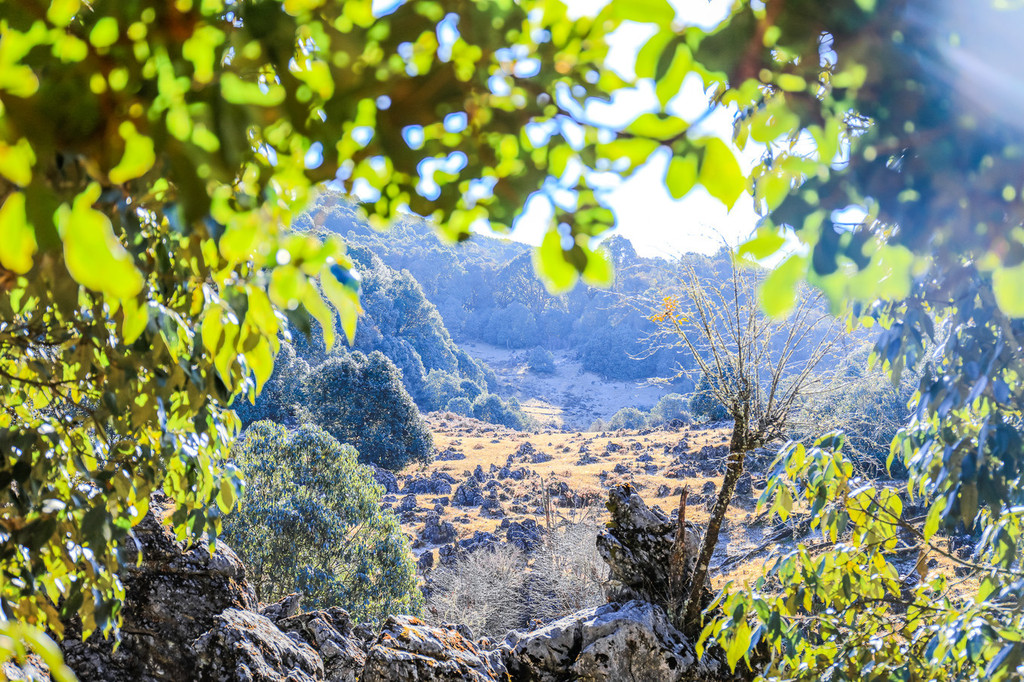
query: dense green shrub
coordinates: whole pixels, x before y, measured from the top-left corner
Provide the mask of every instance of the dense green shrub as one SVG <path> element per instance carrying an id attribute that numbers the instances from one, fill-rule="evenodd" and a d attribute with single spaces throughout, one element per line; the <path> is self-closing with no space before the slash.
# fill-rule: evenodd
<path id="1" fill-rule="evenodd" d="M 381 509 L 382 488 L 374 482 L 371 470 L 357 463 L 357 452 L 318 427 L 305 425 L 291 431 L 266 420 L 251 425 L 232 449 L 232 459 L 245 475 L 247 485 L 236 511 L 225 518 L 225 539 L 246 563 L 248 578 L 261 601 L 272 602 L 296 590 L 304 595 L 304 605 L 311 608 L 343 607 L 358 621 L 379 621 L 392 613 L 417 613 L 422 601 L 410 548 L 392 511 Z"/>
<path id="2" fill-rule="evenodd" d="M 427 461 L 432 448 L 432 436 L 412 399 L 403 387 L 399 371 L 391 361 L 378 351 L 367 356 L 357 351 L 332 357 L 311 372 L 306 381 L 306 395 L 309 413 L 313 421 L 340 441 L 355 446 L 362 460 L 388 469 L 398 469 L 413 460 Z"/>
<path id="3" fill-rule="evenodd" d="M 442 370 L 431 370 L 428 374 L 424 383 L 422 398 L 420 403 L 425 411 L 434 411 L 444 409 L 451 400 L 457 397 L 463 396 L 463 391 L 460 385 L 461 379 L 457 376 Z"/>
<path id="4" fill-rule="evenodd" d="M 673 420 L 677 420 L 686 423 L 690 423 L 692 418 L 688 409 L 690 401 L 687 397 L 677 393 L 671 393 L 661 397 L 654 407 L 649 411 L 649 421 L 651 425 L 659 425 Z"/>
<path id="5" fill-rule="evenodd" d="M 515 398 L 505 401 L 495 394 L 482 394 L 473 402 L 473 416 L 479 420 L 501 425 L 517 430 L 525 430 L 534 426 L 534 420 L 523 412 L 518 402 Z"/>
<path id="6" fill-rule="evenodd" d="M 530 371 L 539 374 L 549 375 L 554 373 L 556 368 L 555 363 L 555 358 L 551 351 L 538 347 L 530 351 L 528 358 L 528 366 Z"/>
<path id="7" fill-rule="evenodd" d="M 713 392 L 711 383 L 707 375 L 702 375 L 695 390 L 690 399 L 689 411 L 694 419 L 700 422 L 721 421 L 729 418 L 728 410 L 719 400 Z"/>
<path id="8" fill-rule="evenodd" d="M 488 324 L 483 331 L 484 338 L 490 343 L 511 348 L 526 348 L 536 345 L 539 341 L 537 322 L 533 313 L 522 302 L 516 301 L 507 307 L 495 310 L 491 313 Z"/>
<path id="9" fill-rule="evenodd" d="M 460 396 L 449 401 L 446 407 L 447 411 L 452 412 L 461 416 L 470 417 L 474 416 L 473 405 L 468 398 Z"/>
<path id="10" fill-rule="evenodd" d="M 486 390 L 476 383 L 468 379 L 465 379 L 460 382 L 459 386 L 461 394 L 471 402 L 476 400 Z"/>
<path id="11" fill-rule="evenodd" d="M 612 416 L 608 423 L 608 428 L 613 429 L 640 429 L 647 426 L 647 418 L 645 414 L 636 408 L 631 407 L 627 407 L 621 409 Z"/>

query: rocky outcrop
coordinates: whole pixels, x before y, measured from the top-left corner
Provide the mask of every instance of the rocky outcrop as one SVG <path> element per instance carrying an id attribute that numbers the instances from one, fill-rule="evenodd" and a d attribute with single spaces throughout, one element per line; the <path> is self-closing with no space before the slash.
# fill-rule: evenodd
<path id="1" fill-rule="evenodd" d="M 305 643 L 317 651 L 323 662 L 326 682 L 357 682 L 365 665 L 366 657 L 365 651 L 369 644 L 352 626 L 348 613 L 341 608 L 331 608 L 326 610 L 302 613 L 277 621 L 277 625 L 282 631 L 292 635 L 296 635 Z"/>
<path id="2" fill-rule="evenodd" d="M 728 668 L 717 658 L 698 659 L 692 643 L 672 626 L 661 608 L 644 601 L 630 601 L 623 604 L 611 603 L 585 610 L 554 622 L 541 629 L 526 633 L 513 632 L 507 638 L 502 649 L 509 675 L 518 682 L 561 682 L 571 680 L 586 680 L 590 682 L 616 682 L 622 679 L 649 682 L 674 682 L 730 679 Z"/>
<path id="3" fill-rule="evenodd" d="M 246 581 L 244 567 L 231 550 L 220 543 L 212 554 L 204 546 L 185 547 L 158 519 L 170 512 L 164 501 L 154 500 L 151 512 L 135 531 L 141 564 L 128 564 L 121 575 L 126 588 L 121 646 L 115 651 L 110 642 L 96 635 L 83 642 L 71 623 L 62 646 L 68 663 L 82 681 L 311 682 L 547 682 L 635 680 L 649 682 L 729 679 L 728 671 L 714 654 L 698 662 L 692 642 L 673 627 L 662 606 L 668 582 L 667 569 L 676 524 L 657 509 L 648 508 L 630 486 L 613 489 L 608 504 L 612 518 L 598 545 L 611 567 L 613 580 L 612 603 L 578 612 L 531 632 L 512 632 L 500 646 L 473 640 L 468 628 L 455 625 L 428 625 L 410 616 L 391 616 L 375 634 L 364 625 L 355 626 L 342 608 L 302 612 L 299 595 L 290 595 L 275 604 L 259 605 Z M 506 540 L 530 549 L 541 541 L 541 529 L 534 523 L 507 523 Z M 495 535 L 478 532 L 471 538 L 440 548 L 440 560 L 498 543 Z M 697 529 L 688 527 L 688 543 L 697 544 Z M 15 679 L 16 670 L 2 672 Z"/>
<path id="4" fill-rule="evenodd" d="M 360 682 L 420 682 L 437 681 L 496 682 L 507 679 L 500 654 L 496 652 L 484 652 L 455 629 L 428 626 L 418 619 L 408 616 L 391 616 L 385 623 L 382 630 L 369 650 Z"/>
<path id="5" fill-rule="evenodd" d="M 67 624 L 63 648 L 67 663 L 82 680 L 103 680 L 111 682 L 143 682 L 193 679 L 196 663 L 192 642 L 215 626 L 215 617 L 229 609 L 253 611 L 258 607 L 255 594 L 245 579 L 245 568 L 233 551 L 219 541 L 212 556 L 204 542 L 190 547 L 177 541 L 170 529 L 159 520 L 170 513 L 169 501 L 162 497 L 154 497 L 150 511 L 134 530 L 135 552 L 141 552 L 141 562 L 125 561 L 120 576 L 125 588 L 121 642 L 115 652 L 112 641 L 95 634 L 83 643 L 80 625 L 74 621 Z"/>
<path id="6" fill-rule="evenodd" d="M 658 509 L 649 508 L 632 486 L 626 485 L 611 489 L 607 505 L 611 518 L 597 538 L 597 547 L 600 555 L 610 568 L 611 575 L 605 595 L 612 601 L 626 601 L 637 599 L 650 602 L 666 608 L 671 601 L 670 572 L 672 549 L 677 530 L 677 522 L 669 518 Z M 687 522 L 684 554 L 686 558 L 684 577 L 692 574 L 700 544 L 701 530 L 692 523 Z"/>
<path id="7" fill-rule="evenodd" d="M 214 627 L 197 639 L 192 645 L 196 658 L 196 679 L 211 682 L 231 682 L 243 680 L 254 682 L 316 682 L 324 679 L 324 667 L 322 659 L 312 647 L 289 637 L 265 617 L 257 613 L 231 608 L 214 617 Z"/>

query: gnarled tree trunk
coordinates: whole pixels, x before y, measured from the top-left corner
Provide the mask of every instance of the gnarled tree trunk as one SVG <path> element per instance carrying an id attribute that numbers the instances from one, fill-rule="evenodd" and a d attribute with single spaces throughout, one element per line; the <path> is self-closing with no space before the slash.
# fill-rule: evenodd
<path id="1" fill-rule="evenodd" d="M 691 634 L 699 632 L 699 617 L 701 609 L 701 596 L 702 588 L 707 578 L 710 560 L 717 545 L 721 527 L 739 478 L 743 473 L 746 452 L 756 446 L 755 439 L 750 430 L 747 415 L 743 414 L 736 417 L 724 479 L 707 525 L 706 531 L 701 544 L 683 617 L 679 624 L 684 631 Z"/>

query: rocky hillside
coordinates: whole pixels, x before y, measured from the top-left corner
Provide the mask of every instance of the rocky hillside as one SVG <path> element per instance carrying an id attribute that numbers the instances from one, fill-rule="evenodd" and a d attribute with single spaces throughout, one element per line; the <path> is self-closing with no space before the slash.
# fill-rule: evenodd
<path id="1" fill-rule="evenodd" d="M 466 680 L 475 682 L 589 680 L 596 682 L 624 680 L 667 681 L 731 679 L 726 667 L 713 652 L 698 661 L 692 642 L 671 625 L 664 610 L 668 578 L 666 558 L 675 536 L 676 522 L 655 509 L 650 509 L 630 486 L 612 489 L 609 496 L 610 522 L 597 543 L 611 571 L 608 603 L 570 615 L 533 631 L 513 631 L 500 643 L 476 638 L 462 625 L 432 626 L 410 616 L 390 617 L 378 630 L 352 624 L 345 610 L 302 611 L 296 594 L 274 604 L 257 604 L 242 564 L 229 547 L 219 542 L 211 555 L 205 546 L 186 547 L 158 520 L 169 512 L 164 500 L 155 500 L 151 512 L 135 532 L 139 563 L 127 562 L 122 578 L 127 589 L 120 647 L 96 634 L 83 642 L 72 622 L 62 645 L 67 663 L 83 681 L 144 682 L 194 680 L 204 682 L 424 682 Z M 12 679 L 50 679 L 41 667 L 19 670 L 7 665 L 2 672 Z M 691 526 L 687 553 L 696 551 L 696 527 Z"/>
<path id="2" fill-rule="evenodd" d="M 466 553 L 507 541 L 527 550 L 538 545 L 552 528 L 585 520 L 597 524 L 608 520 L 604 503 L 611 489 L 628 483 L 647 504 L 665 514 L 675 512 L 681 490 L 688 487 L 687 518 L 702 524 L 707 518 L 723 476 L 730 430 L 725 426 L 695 427 L 680 424 L 673 428 L 607 432 L 517 432 L 449 414 L 436 413 L 428 417 L 438 454 L 430 465 L 409 467 L 397 476 L 379 471 L 378 480 L 386 486 L 385 504 L 393 506 L 411 539 L 425 575 L 435 566 L 450 564 Z M 726 568 L 715 572 L 717 582 L 728 579 L 756 554 L 773 548 L 770 540 L 773 530 L 753 517 L 754 504 L 764 484 L 764 473 L 775 452 L 763 449 L 748 459 L 751 472 L 741 478 L 713 566 Z"/>

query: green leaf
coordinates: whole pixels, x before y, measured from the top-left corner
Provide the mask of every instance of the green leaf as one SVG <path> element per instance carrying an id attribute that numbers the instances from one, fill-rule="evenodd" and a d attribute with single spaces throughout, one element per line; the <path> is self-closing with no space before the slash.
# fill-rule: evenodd
<path id="1" fill-rule="evenodd" d="M 938 530 L 942 515 L 946 505 L 946 497 L 938 497 L 932 504 L 929 510 L 923 530 L 923 536 L 925 541 L 929 541 L 935 534 Z"/>
<path id="2" fill-rule="evenodd" d="M 552 293 L 564 292 L 572 288 L 578 279 L 579 274 L 574 266 L 567 261 L 561 243 L 561 235 L 556 227 L 547 232 L 539 248 L 534 251 L 533 260 L 535 270 Z"/>
<path id="3" fill-rule="evenodd" d="M 780 234 L 778 230 L 772 227 L 765 226 L 760 228 L 756 231 L 755 235 L 742 244 L 739 248 L 738 253 L 740 257 L 750 256 L 757 260 L 762 260 L 776 253 L 782 246 L 785 242 L 785 238 Z"/>
<path id="4" fill-rule="evenodd" d="M 700 168 L 699 181 L 711 195 L 719 200 L 731 211 L 736 201 L 746 188 L 747 183 L 746 178 L 732 152 L 724 142 L 717 138 L 711 138 L 706 141 L 703 161 Z"/>
<path id="5" fill-rule="evenodd" d="M 630 162 L 630 169 L 634 169 L 646 162 L 660 145 L 657 141 L 643 138 L 624 138 L 605 144 L 598 145 L 598 151 L 601 156 L 613 162 L 626 157 Z"/>
<path id="6" fill-rule="evenodd" d="M 606 249 L 600 248 L 592 251 L 588 250 L 587 257 L 587 263 L 582 273 L 581 272 L 583 281 L 592 286 L 603 288 L 610 287 L 614 280 L 614 271 L 612 261 L 610 255 Z"/>
<path id="7" fill-rule="evenodd" d="M 751 630 L 746 621 L 742 621 L 739 625 L 735 627 L 731 641 L 729 641 L 727 651 L 727 662 L 734 673 L 739 660 L 745 656 L 749 648 L 751 641 Z"/>
<path id="8" fill-rule="evenodd" d="M 661 141 L 665 141 L 678 136 L 687 130 L 689 124 L 681 118 L 670 116 L 664 116 L 653 113 L 640 114 L 625 130 L 634 135 L 651 138 Z"/>
<path id="9" fill-rule="evenodd" d="M 344 268 L 336 263 L 330 263 L 322 270 L 320 278 L 321 286 L 328 299 L 337 309 L 343 331 L 349 344 L 353 344 L 359 315 L 362 311 L 359 300 L 359 284 L 358 279 L 350 269 Z"/>
<path id="10" fill-rule="evenodd" d="M 37 250 L 34 228 L 29 222 L 26 210 L 26 197 L 22 192 L 16 191 L 10 194 L 0 209 L 0 265 L 16 274 L 25 274 L 32 268 L 34 255 Z"/>
<path id="11" fill-rule="evenodd" d="M 233 480 L 227 476 L 222 476 L 220 480 L 219 493 L 216 500 L 219 509 L 225 514 L 229 514 L 233 509 L 237 501 L 236 489 Z"/>
<path id="12" fill-rule="evenodd" d="M 655 23 L 661 25 L 669 24 L 675 19 L 676 13 L 672 6 L 665 0 L 612 0 L 605 10 L 611 17 L 644 23 Z"/>
<path id="13" fill-rule="evenodd" d="M 669 67 L 664 75 L 657 80 L 655 87 L 655 92 L 663 108 L 680 92 L 684 79 L 691 70 L 693 59 L 690 48 L 682 42 L 677 42 L 674 47 L 674 51 Z M 673 49 L 672 45 L 667 49 Z"/>
<path id="14" fill-rule="evenodd" d="M 112 183 L 119 184 L 143 176 L 152 168 L 155 163 L 154 143 L 150 137 L 138 133 L 133 123 L 125 121 L 119 128 L 119 133 L 125 141 L 124 153 L 120 162 L 110 171 L 109 177 Z"/>
<path id="15" fill-rule="evenodd" d="M 762 310 L 771 317 L 784 317 L 790 313 L 795 305 L 798 293 L 797 286 L 806 274 L 806 257 L 798 255 L 793 255 L 772 271 L 766 278 L 762 285 L 760 292 L 760 299 Z"/>
<path id="16" fill-rule="evenodd" d="M 993 290 L 996 302 L 999 308 L 1007 315 L 1014 318 L 1024 318 L 1024 262 L 1015 266 L 998 268 L 993 272 L 992 279 Z"/>
<path id="17" fill-rule="evenodd" d="M 976 484 L 972 482 L 964 482 L 961 484 L 960 497 L 960 514 L 964 524 L 969 532 L 973 527 L 973 522 L 977 513 L 978 507 L 978 489 Z"/>
<path id="18" fill-rule="evenodd" d="M 58 231 L 63 242 L 67 271 L 83 286 L 109 295 L 117 299 L 122 299 L 136 296 L 143 288 L 143 280 L 131 257 L 114 235 L 110 220 L 106 215 L 92 208 L 93 203 L 99 198 L 101 189 L 98 183 L 93 183 L 74 199 L 72 207 L 62 204 L 57 214 Z"/>
<path id="19" fill-rule="evenodd" d="M 116 18 L 109 16 L 99 18 L 89 35 L 89 41 L 94 47 L 99 49 L 106 48 L 114 44 L 118 38 L 118 23 Z"/>
<path id="20" fill-rule="evenodd" d="M 697 166 L 697 159 L 693 154 L 681 157 L 673 156 L 669 162 L 666 174 L 666 186 L 671 196 L 675 199 L 682 199 L 696 184 L 698 171 Z"/>
<path id="21" fill-rule="evenodd" d="M 29 141 L 22 137 L 13 146 L 0 141 L 0 174 L 12 182 L 23 187 L 29 185 L 32 179 L 32 168 L 36 161 L 35 153 Z"/>

